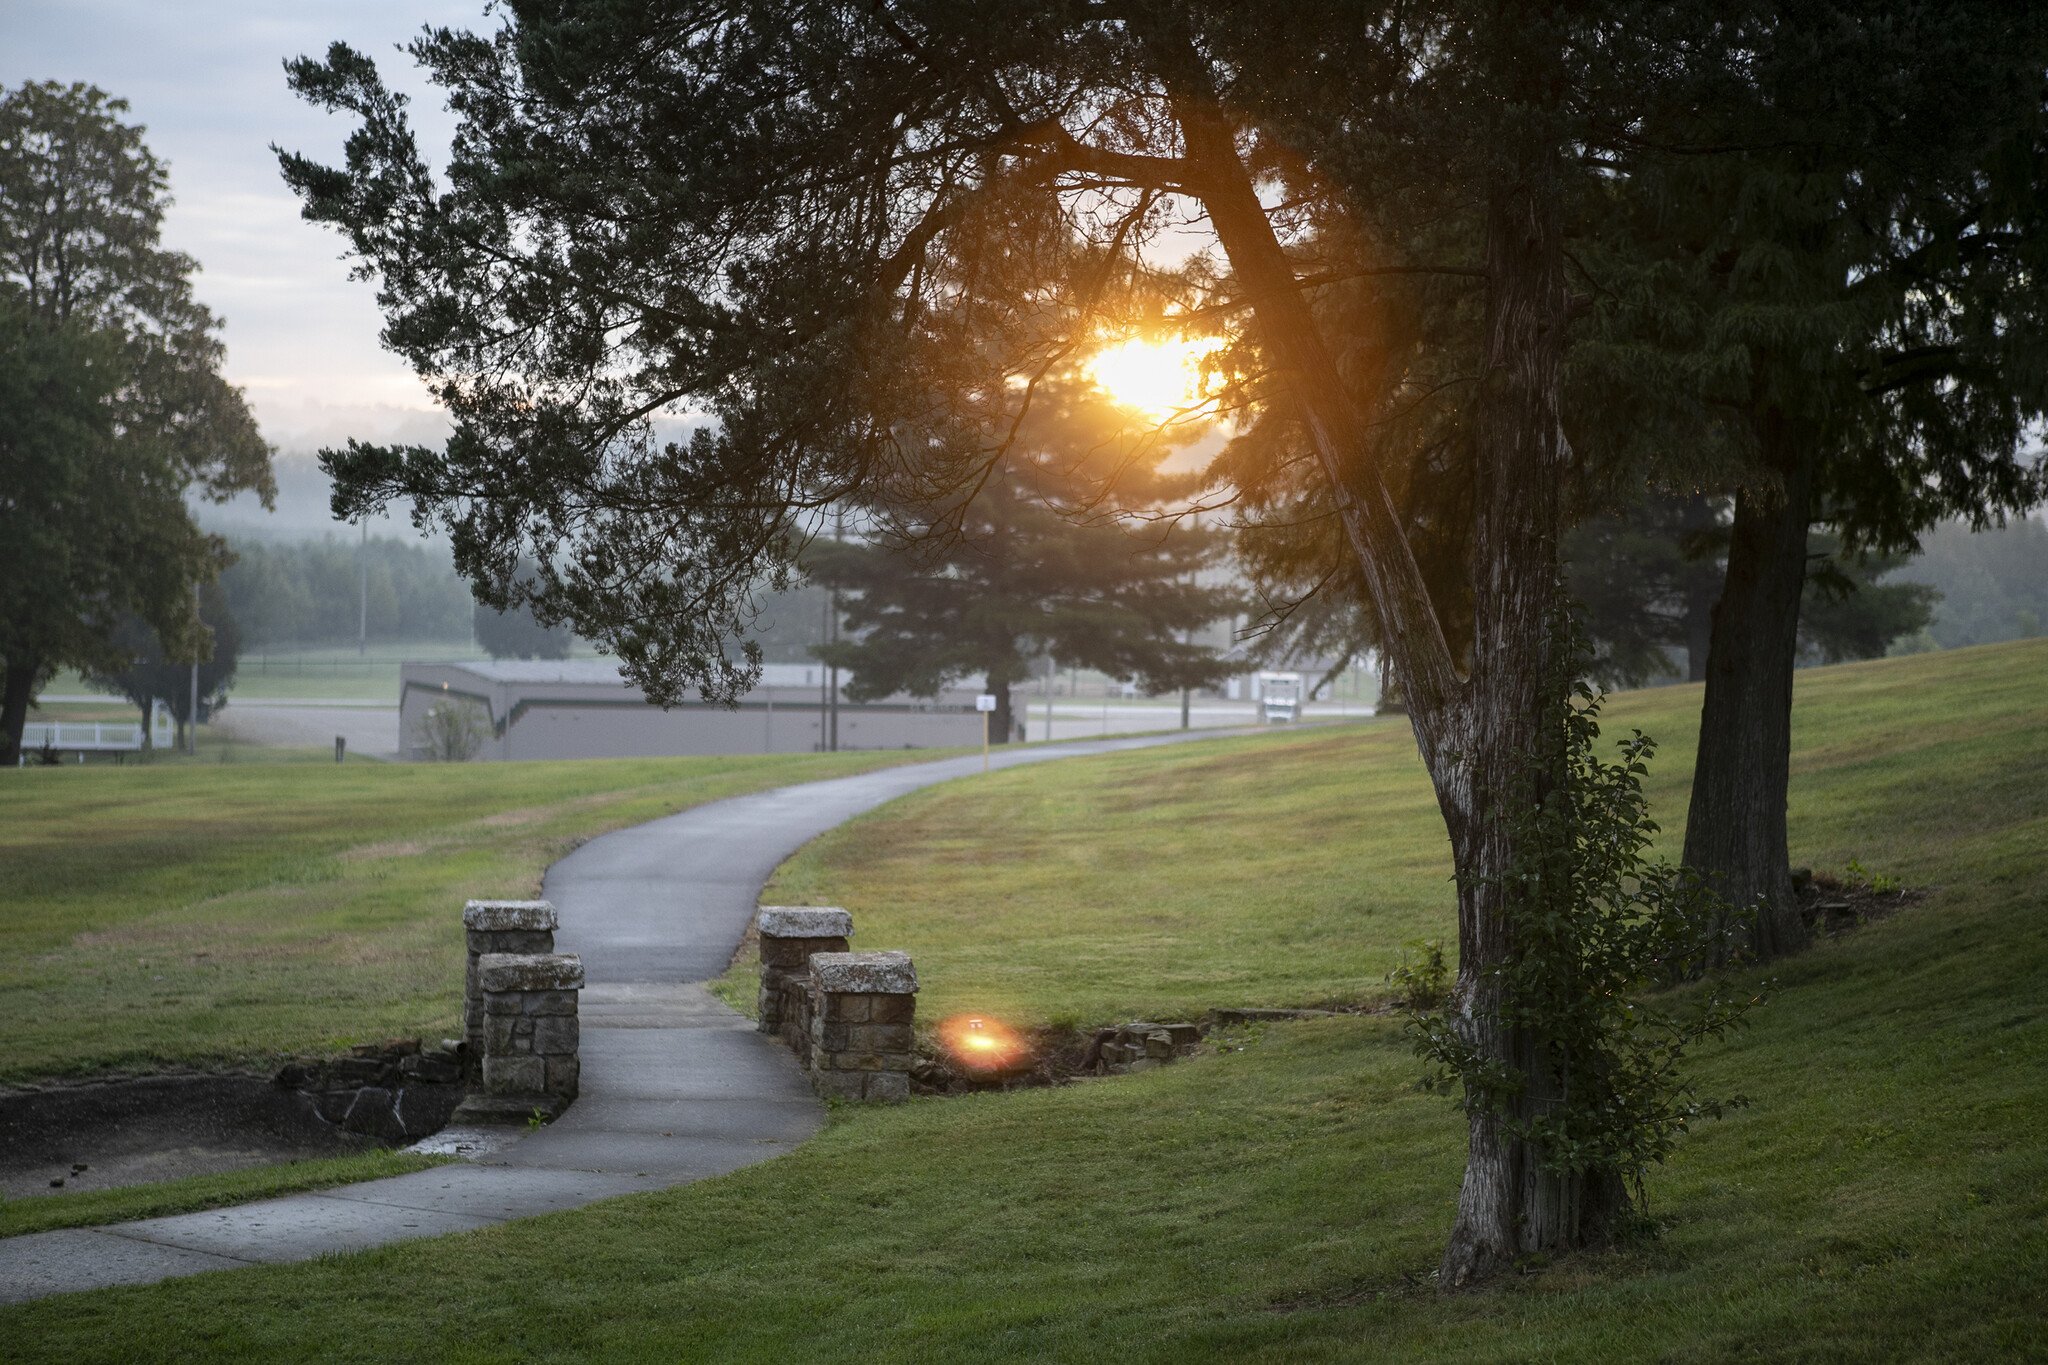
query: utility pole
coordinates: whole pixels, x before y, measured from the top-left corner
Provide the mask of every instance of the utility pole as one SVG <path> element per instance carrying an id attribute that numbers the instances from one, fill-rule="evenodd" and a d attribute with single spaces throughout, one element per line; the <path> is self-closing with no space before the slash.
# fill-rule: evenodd
<path id="1" fill-rule="evenodd" d="M 361 532 L 359 547 L 359 657 L 366 656 L 367 646 L 367 519 L 362 517 L 359 521 Z"/>
<path id="2" fill-rule="evenodd" d="M 830 669 L 829 711 L 830 715 L 830 751 L 839 751 L 839 672 L 835 663 Z M 840 601 L 836 586 L 830 593 L 830 619 L 829 642 L 837 644 L 839 638 L 840 618 Z M 834 543 L 844 542 L 844 509 L 834 509 Z"/>
<path id="3" fill-rule="evenodd" d="M 195 580 L 193 587 L 193 600 L 195 619 L 194 652 L 190 667 L 186 750 L 189 755 L 196 755 L 196 728 L 198 721 L 199 677 L 199 661 L 197 639 L 197 631 L 204 628 L 200 616 L 201 585 Z"/>
<path id="4" fill-rule="evenodd" d="M 822 752 L 828 750 L 828 714 L 835 674 L 821 659 L 819 676 L 820 694 L 818 750 Z M 828 593 L 821 618 L 820 643 L 830 643 L 830 623 L 835 604 Z"/>
<path id="5" fill-rule="evenodd" d="M 1053 736 L 1053 696 L 1055 669 L 1055 659 L 1049 651 L 1046 660 L 1043 683 L 1045 702 L 1045 728 L 1044 739 L 1049 743 Z"/>

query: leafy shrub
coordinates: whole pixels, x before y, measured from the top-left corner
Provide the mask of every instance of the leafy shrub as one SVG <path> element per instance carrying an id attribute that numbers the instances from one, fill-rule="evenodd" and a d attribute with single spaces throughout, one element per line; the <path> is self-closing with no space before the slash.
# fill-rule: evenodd
<path id="1" fill-rule="evenodd" d="M 1743 1101 L 1703 1098 L 1678 1072 L 1690 1046 L 1733 1028 L 1756 999 L 1714 982 L 1681 996 L 1655 992 L 1732 956 L 1745 936 L 1741 916 L 1727 916 L 1696 872 L 1649 859 L 1645 852 L 1655 831 L 1641 786 L 1655 743 L 1639 731 L 1619 743 L 1619 761 L 1605 762 L 1595 753 L 1602 696 L 1583 682 L 1574 682 L 1554 733 L 1548 762 L 1538 755 L 1514 831 L 1517 862 L 1504 876 L 1513 954 L 1491 972 L 1499 979 L 1502 1022 L 1525 1038 L 1537 1063 L 1525 1070 L 1483 1053 L 1466 1037 L 1453 1003 L 1415 1011 L 1410 1022 L 1419 1053 L 1431 1064 L 1424 1085 L 1461 1091 L 1464 1104 L 1496 1112 L 1508 1133 L 1533 1143 L 1547 1167 L 1564 1174 L 1612 1173 L 1622 1179 L 1640 1209 L 1646 1168 L 1664 1159 L 1690 1124 Z M 1563 774 L 1538 797 L 1537 773 Z"/>
<path id="2" fill-rule="evenodd" d="M 1396 990 L 1396 1005 L 1412 1014 L 1441 1008 L 1448 1000 L 1450 991 L 1450 974 L 1442 942 L 1438 940 L 1416 941 L 1404 946 L 1400 963 L 1385 978 Z M 1419 960 L 1411 964 L 1409 957 L 1411 950 L 1419 955 Z"/>
<path id="3" fill-rule="evenodd" d="M 490 732 L 489 721 L 482 707 L 471 701 L 460 699 L 443 699 L 427 710 L 415 725 L 413 740 L 419 756 L 429 761 L 460 762 L 473 758 Z"/>

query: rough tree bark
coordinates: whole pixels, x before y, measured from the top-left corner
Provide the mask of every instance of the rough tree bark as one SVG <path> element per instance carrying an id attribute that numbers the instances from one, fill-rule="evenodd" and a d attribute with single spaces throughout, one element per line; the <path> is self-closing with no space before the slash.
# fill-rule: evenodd
<path id="1" fill-rule="evenodd" d="M 1760 455 L 1776 486 L 1742 489 L 1737 498 L 1724 584 L 1713 613 L 1699 745 L 1691 793 L 1683 862 L 1705 875 L 1731 906 L 1758 908 L 1750 945 L 1757 958 L 1774 958 L 1806 946 L 1810 938 L 1792 889 L 1786 827 L 1791 703 L 1815 469 L 1815 445 L 1785 413 L 1766 409 L 1756 424 Z"/>
<path id="2" fill-rule="evenodd" d="M 0 767 L 16 765 L 20 760 L 22 737 L 37 670 L 33 664 L 18 664 L 10 661 L 4 671 L 4 687 L 0 687 Z"/>
<path id="3" fill-rule="evenodd" d="M 1506 876 L 1516 859 L 1507 803 L 1527 787 L 1539 734 L 1559 702 L 1545 687 L 1558 573 L 1561 491 L 1569 462 L 1559 420 L 1560 365 L 1570 305 L 1554 198 L 1553 152 L 1532 138 L 1518 176 L 1491 195 L 1487 227 L 1489 306 L 1488 376 L 1478 451 L 1480 521 L 1475 533 L 1475 633 L 1469 676 L 1460 676 L 1384 482 L 1373 472 L 1367 414 L 1339 376 L 1232 142 L 1230 128 L 1211 102 L 1183 97 L 1175 108 L 1211 221 L 1253 308 L 1253 317 L 1274 370 L 1291 388 L 1386 635 L 1385 644 L 1450 834 L 1459 888 L 1460 960 L 1455 999 L 1461 1027 L 1476 1046 L 1530 1078 L 1518 1117 L 1555 1101 L 1549 1079 L 1562 1061 L 1546 1041 L 1500 1023 L 1496 968 L 1516 953 Z M 1446 1291 L 1478 1283 L 1530 1252 L 1585 1246 L 1602 1238 L 1627 1199 L 1617 1172 L 1576 1179 L 1549 1168 L 1535 1144 L 1514 1134 L 1501 1115 L 1468 1108 L 1468 1166 L 1438 1282 Z"/>

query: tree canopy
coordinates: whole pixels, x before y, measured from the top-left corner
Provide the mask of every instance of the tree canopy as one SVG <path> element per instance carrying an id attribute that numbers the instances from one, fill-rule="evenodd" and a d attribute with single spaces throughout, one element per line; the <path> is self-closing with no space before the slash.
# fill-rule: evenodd
<path id="1" fill-rule="evenodd" d="M 156 631 L 138 618 L 129 618 L 116 629 L 113 644 L 129 656 L 122 666 L 94 670 L 89 675 L 94 682 L 107 686 L 136 705 L 142 713 L 144 733 L 147 737 L 153 703 L 162 701 L 180 726 L 206 721 L 223 707 L 236 675 L 241 648 L 241 632 L 219 581 L 202 587 L 198 607 L 199 622 L 207 637 L 207 657 L 196 664 L 198 713 L 193 712 L 193 660 L 169 657 Z"/>

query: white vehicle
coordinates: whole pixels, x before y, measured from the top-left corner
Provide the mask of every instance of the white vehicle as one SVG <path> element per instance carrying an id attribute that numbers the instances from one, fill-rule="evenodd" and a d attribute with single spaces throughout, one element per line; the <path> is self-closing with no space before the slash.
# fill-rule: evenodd
<path id="1" fill-rule="evenodd" d="M 1262 718 L 1266 723 L 1291 723 L 1298 719 L 1302 697 L 1302 677 L 1297 673 L 1266 672 L 1259 675 Z"/>

